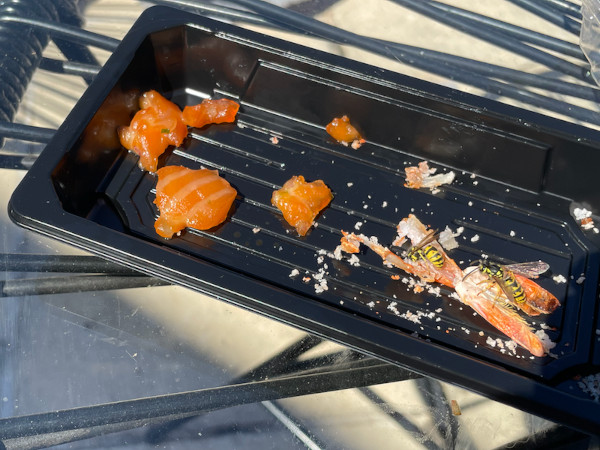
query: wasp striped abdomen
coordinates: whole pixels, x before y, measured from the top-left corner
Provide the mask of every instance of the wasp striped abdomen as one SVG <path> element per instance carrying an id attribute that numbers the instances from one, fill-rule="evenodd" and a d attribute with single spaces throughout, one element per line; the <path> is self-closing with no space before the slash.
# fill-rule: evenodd
<path id="1" fill-rule="evenodd" d="M 418 261 L 420 258 L 430 262 L 434 267 L 439 268 L 443 267 L 445 261 L 444 257 L 434 246 L 429 243 L 436 239 L 437 233 L 433 231 L 408 251 L 408 256 L 414 261 Z"/>
<path id="2" fill-rule="evenodd" d="M 426 259 L 430 262 L 436 267 L 439 268 L 443 267 L 444 263 L 444 257 L 436 248 L 431 245 L 427 245 L 427 246 L 423 248 L 420 252 L 423 256 Z"/>
<path id="3" fill-rule="evenodd" d="M 479 265 L 481 271 L 496 281 L 507 295 L 510 298 L 517 303 L 523 303 L 526 299 L 525 294 L 522 286 L 516 279 L 513 273 L 505 267 L 495 263 L 482 261 Z"/>

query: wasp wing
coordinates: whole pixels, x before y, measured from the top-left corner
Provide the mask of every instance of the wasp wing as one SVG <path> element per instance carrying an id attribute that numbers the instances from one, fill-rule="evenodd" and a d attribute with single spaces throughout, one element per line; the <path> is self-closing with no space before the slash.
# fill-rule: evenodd
<path id="1" fill-rule="evenodd" d="M 536 278 L 540 275 L 546 272 L 550 267 L 548 263 L 541 261 L 534 261 L 530 262 L 526 262 L 507 265 L 503 266 L 507 269 L 515 273 L 519 274 L 528 278 Z"/>

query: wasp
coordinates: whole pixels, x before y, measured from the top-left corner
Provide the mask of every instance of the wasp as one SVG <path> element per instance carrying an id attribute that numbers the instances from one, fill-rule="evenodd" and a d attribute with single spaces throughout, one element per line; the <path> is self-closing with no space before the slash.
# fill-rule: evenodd
<path id="1" fill-rule="evenodd" d="M 499 286 L 511 303 L 520 304 L 526 302 L 526 295 L 522 285 L 514 275 L 517 274 L 527 278 L 535 278 L 549 269 L 549 265 L 542 261 L 527 262 L 505 265 L 485 260 L 479 260 L 476 270 L 480 271 Z M 466 277 L 472 272 L 464 276 Z"/>
<path id="2" fill-rule="evenodd" d="M 443 267 L 445 261 L 443 255 L 430 243 L 435 240 L 437 236 L 437 230 L 431 230 L 419 243 L 409 249 L 406 255 L 414 261 L 421 259 L 427 260 L 437 268 Z"/>

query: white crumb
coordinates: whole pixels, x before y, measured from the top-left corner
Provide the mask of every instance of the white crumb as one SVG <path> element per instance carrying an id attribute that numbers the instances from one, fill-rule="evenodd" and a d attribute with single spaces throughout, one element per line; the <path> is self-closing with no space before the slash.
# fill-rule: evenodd
<path id="1" fill-rule="evenodd" d="M 478 241 L 479 241 L 480 238 L 478 234 L 476 234 L 472 237 L 471 237 L 470 241 L 474 243 Z"/>
<path id="2" fill-rule="evenodd" d="M 496 345 L 496 340 L 488 336 L 486 340 L 486 344 L 490 346 L 491 347 L 495 347 Z"/>
<path id="3" fill-rule="evenodd" d="M 561 274 L 560 274 L 552 277 L 555 282 L 560 284 L 561 283 L 566 283 L 567 281 L 567 279 Z"/>
<path id="4" fill-rule="evenodd" d="M 349 258 L 348 260 L 349 264 L 353 266 L 358 267 L 360 266 L 360 261 L 356 254 L 352 254 Z"/>
<path id="5" fill-rule="evenodd" d="M 589 217 L 591 217 L 592 214 L 593 213 L 585 208 L 575 208 L 573 212 L 574 216 L 576 220 L 580 221 Z"/>
<path id="6" fill-rule="evenodd" d="M 290 272 L 289 277 L 291 278 L 296 277 L 300 273 L 298 269 L 294 269 Z"/>
<path id="7" fill-rule="evenodd" d="M 252 231 L 254 234 L 258 233 L 261 229 L 258 227 L 254 227 L 252 230 Z"/>
<path id="8" fill-rule="evenodd" d="M 455 238 L 459 236 L 465 228 L 462 227 L 458 228 L 456 233 L 452 232 L 452 231 L 447 225 L 446 228 L 440 233 L 438 237 L 438 241 L 442 247 L 446 250 L 451 250 L 459 247 L 459 245 Z"/>
<path id="9" fill-rule="evenodd" d="M 600 402 L 600 373 L 591 375 L 584 377 L 579 380 L 578 385 L 582 390 L 584 392 L 588 394 L 592 397 L 595 402 Z"/>
<path id="10" fill-rule="evenodd" d="M 541 341 L 544 348 L 547 351 L 555 347 L 556 345 L 555 343 L 551 341 L 549 337 L 544 330 L 536 330 L 535 334 Z"/>

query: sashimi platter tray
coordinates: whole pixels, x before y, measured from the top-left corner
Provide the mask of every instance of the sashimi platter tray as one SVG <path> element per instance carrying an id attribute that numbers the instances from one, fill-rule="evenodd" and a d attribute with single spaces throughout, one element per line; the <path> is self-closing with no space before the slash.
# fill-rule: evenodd
<path id="1" fill-rule="evenodd" d="M 137 21 L 14 192 L 8 210 L 16 223 L 140 271 L 243 307 L 409 369 L 449 382 L 592 434 L 600 430 L 600 303 L 598 299 L 600 182 L 600 132 L 191 14 L 156 6 L 147 10 Z"/>

